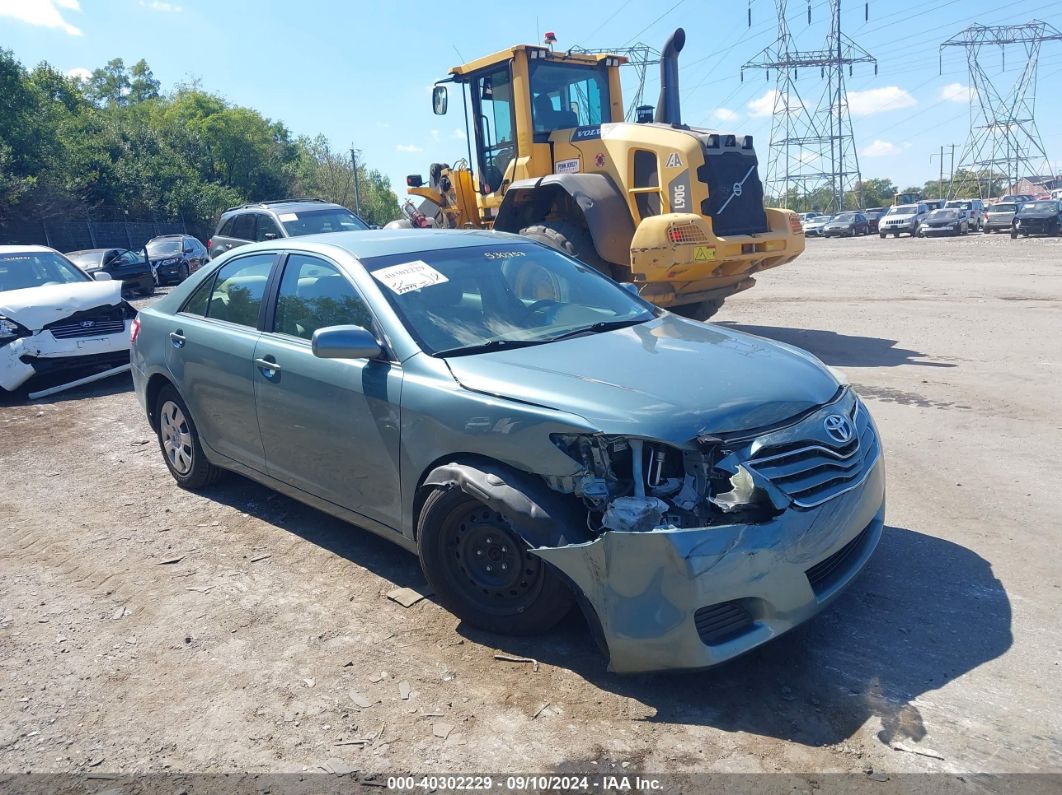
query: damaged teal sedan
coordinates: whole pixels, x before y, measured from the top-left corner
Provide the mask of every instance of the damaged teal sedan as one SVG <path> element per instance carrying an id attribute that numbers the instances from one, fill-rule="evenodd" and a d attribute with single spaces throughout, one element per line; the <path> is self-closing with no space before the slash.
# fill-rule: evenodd
<path id="1" fill-rule="evenodd" d="M 800 349 L 669 314 L 575 259 L 520 237 L 487 232 L 398 230 L 331 234 L 251 244 L 219 257 L 135 320 L 131 359 L 136 390 L 173 478 L 184 488 L 200 489 L 233 470 L 415 551 L 440 603 L 468 624 L 498 633 L 529 634 L 546 632 L 578 604 L 616 672 L 706 668 L 743 653 L 810 619 L 861 572 L 878 543 L 883 524 L 885 481 L 879 434 L 864 404 L 830 369 Z"/>

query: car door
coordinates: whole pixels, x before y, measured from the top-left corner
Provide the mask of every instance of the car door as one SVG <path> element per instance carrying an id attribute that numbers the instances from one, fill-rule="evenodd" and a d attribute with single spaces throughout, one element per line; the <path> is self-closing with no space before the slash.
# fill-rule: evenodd
<path id="1" fill-rule="evenodd" d="M 257 252 L 232 259 L 197 288 L 178 312 L 170 318 L 168 366 L 206 445 L 217 453 L 261 472 L 265 472 L 265 457 L 257 420 L 254 393 L 253 365 L 263 301 L 276 253 Z"/>
<path id="2" fill-rule="evenodd" d="M 258 421 L 264 444 L 268 474 L 303 491 L 396 528 L 400 521 L 399 476 L 399 430 L 402 371 L 400 365 L 383 357 L 372 361 L 315 358 L 310 343 L 315 329 L 338 325 L 375 326 L 370 309 L 353 285 L 335 264 L 314 255 L 290 253 L 284 266 L 272 312 L 267 313 L 266 329 L 256 345 L 254 375 Z"/>

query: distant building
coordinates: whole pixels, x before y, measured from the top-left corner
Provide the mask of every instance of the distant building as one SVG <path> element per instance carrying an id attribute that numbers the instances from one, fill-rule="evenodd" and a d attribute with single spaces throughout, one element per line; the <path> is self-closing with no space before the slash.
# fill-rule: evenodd
<path id="1" fill-rule="evenodd" d="M 1023 178 L 1010 188 L 1008 192 L 1011 194 L 1017 194 L 1036 195 L 1049 192 L 1058 188 L 1062 188 L 1062 176 L 1051 176 L 1035 175 Z"/>

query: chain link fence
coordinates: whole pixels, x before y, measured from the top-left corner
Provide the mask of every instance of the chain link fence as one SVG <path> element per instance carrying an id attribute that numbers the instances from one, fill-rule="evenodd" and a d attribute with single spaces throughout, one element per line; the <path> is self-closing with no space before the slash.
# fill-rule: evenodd
<path id="1" fill-rule="evenodd" d="M 133 249 L 142 248 L 147 241 L 157 236 L 167 234 L 190 234 L 205 242 L 212 233 L 211 229 L 187 224 L 183 221 L 115 221 L 38 219 L 13 222 L 0 226 L 0 244 L 28 245 L 32 244 L 45 245 L 63 252 L 106 247 Z"/>

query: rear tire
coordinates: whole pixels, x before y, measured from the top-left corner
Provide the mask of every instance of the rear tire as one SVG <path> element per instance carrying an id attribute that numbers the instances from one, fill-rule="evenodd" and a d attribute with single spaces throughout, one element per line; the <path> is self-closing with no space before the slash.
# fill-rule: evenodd
<path id="1" fill-rule="evenodd" d="M 575 601 L 571 590 L 548 563 L 528 553 L 529 545 L 515 534 L 501 515 L 457 488 L 434 490 L 426 499 L 418 523 L 418 545 L 422 569 L 440 602 L 449 611 L 468 624 L 487 631 L 507 635 L 534 635 L 548 631 L 567 615 Z"/>
<path id="2" fill-rule="evenodd" d="M 155 406 L 155 416 L 157 420 L 157 436 L 167 467 L 180 487 L 195 491 L 215 483 L 224 476 L 225 470 L 215 466 L 208 461 L 203 451 L 197 428 L 185 403 L 175 388 L 168 385 L 160 389 Z"/>
<path id="3" fill-rule="evenodd" d="M 547 221 L 541 224 L 531 225 L 521 230 L 520 234 L 579 260 L 605 275 L 614 278 L 614 274 L 611 264 L 599 256 L 588 230 L 571 222 L 559 221 Z"/>
<path id="4" fill-rule="evenodd" d="M 724 303 L 724 299 L 711 299 L 692 304 L 687 304 L 669 307 L 670 311 L 683 317 L 700 321 L 706 321 L 716 314 Z"/>

